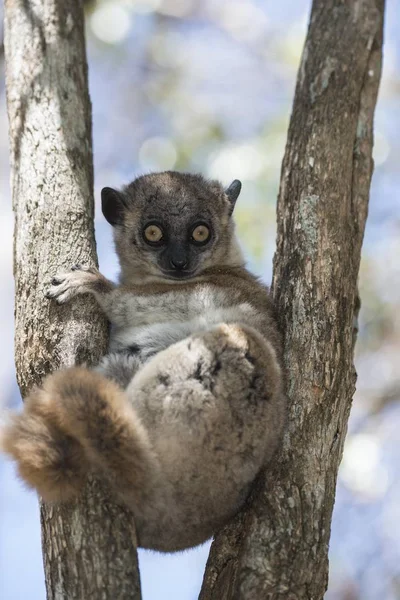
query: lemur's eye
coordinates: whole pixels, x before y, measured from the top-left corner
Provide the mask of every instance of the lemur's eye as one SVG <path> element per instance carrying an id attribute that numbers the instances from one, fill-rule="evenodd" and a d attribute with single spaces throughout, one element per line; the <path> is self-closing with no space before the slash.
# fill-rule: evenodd
<path id="1" fill-rule="evenodd" d="M 210 236 L 210 232 L 209 228 L 205 225 L 203 224 L 199 224 L 193 229 L 191 237 L 193 242 L 197 244 L 204 244 L 209 241 Z"/>
<path id="2" fill-rule="evenodd" d="M 145 228 L 143 234 L 146 242 L 152 244 L 158 244 L 162 242 L 163 240 L 163 233 L 162 229 L 158 226 L 154 224 L 151 224 L 146 227 Z"/>

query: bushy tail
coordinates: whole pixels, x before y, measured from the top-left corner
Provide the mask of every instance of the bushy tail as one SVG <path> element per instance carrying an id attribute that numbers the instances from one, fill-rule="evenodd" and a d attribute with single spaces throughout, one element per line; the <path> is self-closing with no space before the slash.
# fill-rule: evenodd
<path id="1" fill-rule="evenodd" d="M 78 441 L 60 430 L 51 413 L 46 407 L 44 390 L 36 390 L 25 402 L 24 411 L 20 414 L 12 416 L 9 421 L 0 431 L 0 449 L 16 461 L 19 475 L 25 483 L 36 489 L 41 496 L 47 501 L 65 501 L 77 495 L 81 490 L 85 482 L 88 470 L 88 464 L 82 447 Z"/>
<path id="2" fill-rule="evenodd" d="M 82 368 L 73 368 L 55 373 L 46 379 L 42 388 L 36 390 L 27 398 L 22 414 L 13 417 L 10 423 L 1 431 L 1 448 L 17 462 L 19 474 L 26 483 L 35 488 L 46 501 L 66 501 L 80 492 L 85 482 L 87 473 L 92 470 L 100 472 L 121 495 L 134 494 L 140 502 L 149 486 L 151 475 L 156 472 L 156 462 L 146 433 L 123 391 L 115 383 L 92 371 Z"/>

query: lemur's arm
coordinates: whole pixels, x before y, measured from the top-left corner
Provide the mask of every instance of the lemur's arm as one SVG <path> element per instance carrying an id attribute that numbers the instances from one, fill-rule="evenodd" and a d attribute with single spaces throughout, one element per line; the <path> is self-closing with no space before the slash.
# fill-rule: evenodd
<path id="1" fill-rule="evenodd" d="M 92 294 L 112 324 L 118 327 L 125 327 L 129 325 L 145 325 L 168 319 L 172 321 L 180 321 L 183 313 L 187 313 L 187 295 L 177 294 L 173 303 L 166 301 L 164 295 L 152 295 L 146 296 L 136 295 L 117 286 L 101 274 L 96 268 L 76 265 L 70 271 L 58 274 L 52 279 L 51 286 L 46 294 L 48 298 L 55 299 L 60 305 L 67 302 L 78 295 L 85 294 Z"/>
<path id="2" fill-rule="evenodd" d="M 177 292 L 172 287 L 171 292 L 160 294 L 137 295 L 131 290 L 118 287 L 106 278 L 95 268 L 82 267 L 77 265 L 70 272 L 60 274 L 53 278 L 51 287 L 46 296 L 62 304 L 80 294 L 90 293 L 94 296 L 111 323 L 115 326 L 111 339 L 110 353 L 129 352 L 143 363 L 158 352 L 196 332 L 205 331 L 221 323 L 240 323 L 260 329 L 260 315 L 248 302 L 233 304 L 225 292 L 214 290 L 209 285 L 192 293 Z"/>

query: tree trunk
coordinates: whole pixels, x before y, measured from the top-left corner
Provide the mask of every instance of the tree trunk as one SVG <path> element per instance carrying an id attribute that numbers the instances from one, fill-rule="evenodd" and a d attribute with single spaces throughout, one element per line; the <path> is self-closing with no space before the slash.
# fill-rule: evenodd
<path id="1" fill-rule="evenodd" d="M 16 342 L 15 354 L 18 382 L 23 396 L 52 370 L 75 364 L 95 362 L 106 351 L 107 327 L 94 302 L 87 298 L 78 300 L 66 307 L 59 307 L 45 299 L 44 293 L 54 273 L 78 262 L 85 264 L 96 264 L 93 218 L 91 114 L 88 92 L 82 5 L 76 0 L 5 0 L 5 42 L 7 95 L 10 130 L 13 202 L 15 214 L 15 246 L 14 251 Z M 48 599 L 140 599 L 134 524 L 131 515 L 113 504 L 97 482 L 91 480 L 82 499 L 65 507 L 41 506 L 43 551 Z"/>
<path id="2" fill-rule="evenodd" d="M 361 248 L 367 214 L 370 182 L 372 171 L 373 117 L 381 71 L 384 0 L 314 0 L 307 37 L 298 76 L 293 110 L 282 168 L 278 208 L 277 250 L 274 261 L 273 294 L 285 338 L 285 360 L 287 371 L 287 391 L 290 398 L 289 423 L 282 450 L 255 491 L 245 510 L 216 537 L 211 550 L 200 596 L 201 600 L 321 600 L 326 589 L 328 574 L 328 547 L 337 473 L 342 453 L 356 377 L 353 365 L 353 322 Z"/>

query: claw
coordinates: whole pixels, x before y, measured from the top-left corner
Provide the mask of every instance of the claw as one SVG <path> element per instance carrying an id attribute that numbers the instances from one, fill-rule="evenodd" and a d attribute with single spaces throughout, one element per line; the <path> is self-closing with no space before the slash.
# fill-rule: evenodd
<path id="1" fill-rule="evenodd" d="M 74 265 L 71 268 L 72 271 L 82 270 L 82 265 L 78 263 Z"/>
<path id="2" fill-rule="evenodd" d="M 53 277 L 51 281 L 51 285 L 52 285 L 56 286 L 61 284 L 64 280 L 65 279 L 55 276 L 57 277 Z"/>

